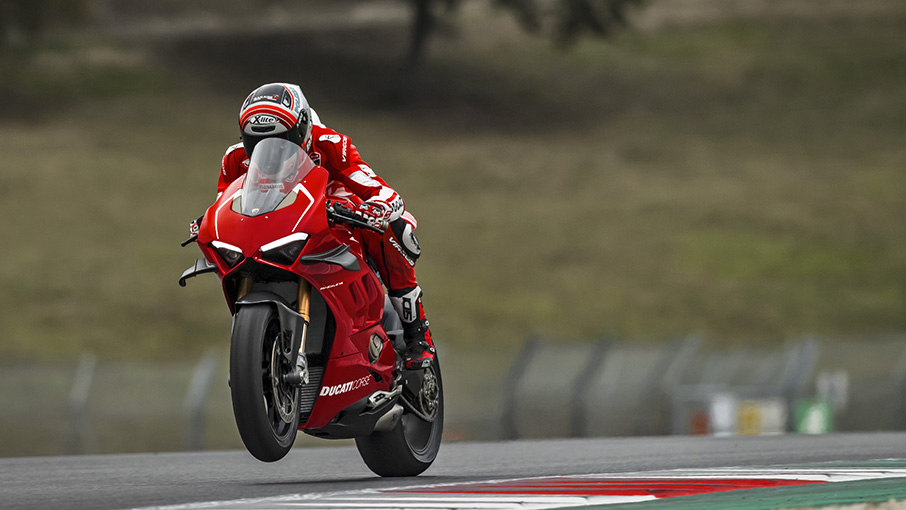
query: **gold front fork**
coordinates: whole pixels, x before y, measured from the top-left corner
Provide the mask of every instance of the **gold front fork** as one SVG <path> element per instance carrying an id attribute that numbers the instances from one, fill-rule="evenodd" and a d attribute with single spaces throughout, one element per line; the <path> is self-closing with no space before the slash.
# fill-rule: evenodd
<path id="1" fill-rule="evenodd" d="M 310 319 L 311 287 L 308 281 L 300 276 L 298 298 L 298 312 L 304 320 L 301 334 L 300 345 L 297 360 L 297 369 L 300 373 L 302 383 L 306 385 L 309 381 L 308 375 L 307 360 L 305 354 L 305 349 L 308 326 Z"/>
<path id="2" fill-rule="evenodd" d="M 252 287 L 253 281 L 250 276 L 240 276 L 239 281 L 237 295 L 237 301 L 242 298 L 250 292 Z"/>
<path id="3" fill-rule="evenodd" d="M 310 322 L 310 315 L 311 287 L 308 281 L 300 276 L 298 300 L 298 312 L 304 319 L 306 323 Z"/>

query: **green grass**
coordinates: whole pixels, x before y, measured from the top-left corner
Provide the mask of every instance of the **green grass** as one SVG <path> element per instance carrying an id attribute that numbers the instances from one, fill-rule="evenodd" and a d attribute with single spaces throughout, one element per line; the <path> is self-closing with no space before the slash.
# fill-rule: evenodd
<path id="1" fill-rule="evenodd" d="M 274 40 L 237 40 L 228 35 L 174 42 L 105 42 L 103 38 L 40 49 L 30 56 L 1 55 L 6 72 L 0 88 L 18 101 L 0 114 L 0 233 L 6 252 L 0 271 L 0 352 L 4 358 L 70 356 L 87 347 L 113 357 L 171 358 L 197 355 L 206 345 L 225 345 L 230 322 L 216 279 L 200 278 L 181 290 L 175 280 L 198 254 L 195 248 L 179 249 L 187 223 L 211 202 L 222 150 L 236 140 L 235 115 L 242 97 L 259 82 L 282 78 L 300 81 L 328 124 L 351 135 L 368 162 L 402 193 L 418 220 L 424 254 L 418 268 L 434 333 L 447 346 L 512 349 L 534 331 L 565 341 L 611 335 L 630 341 L 699 333 L 716 342 L 773 342 L 810 333 L 844 338 L 906 330 L 906 87 L 906 11 L 878 19 L 863 13 L 817 20 L 749 19 L 626 33 L 605 44 L 585 41 L 566 54 L 513 31 L 509 19 L 495 16 L 462 20 L 462 37 L 436 40 L 412 105 L 395 111 L 380 103 L 395 68 L 399 38 L 392 30 L 370 32 L 362 45 L 350 39 L 346 53 L 301 35 L 276 38 L 300 49 L 288 72 L 278 73 L 266 56 L 252 61 L 242 51 Z M 51 99 L 32 116 L 28 105 L 49 94 Z"/>

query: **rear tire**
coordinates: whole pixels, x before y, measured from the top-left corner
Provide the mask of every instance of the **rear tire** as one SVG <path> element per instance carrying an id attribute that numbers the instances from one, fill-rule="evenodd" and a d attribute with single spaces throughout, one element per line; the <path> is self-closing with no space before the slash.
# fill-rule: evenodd
<path id="1" fill-rule="evenodd" d="M 433 463 L 439 450 L 442 438 L 444 410 L 442 384 L 439 362 L 436 357 L 432 366 L 426 369 L 423 381 L 430 381 L 428 385 L 435 385 L 429 392 L 429 400 L 433 403 L 435 411 L 433 421 L 429 422 L 423 420 L 408 410 L 403 414 L 398 424 L 389 432 L 374 432 L 368 436 L 356 438 L 356 445 L 361 456 L 366 464 L 375 474 L 385 477 L 393 477 L 416 476 L 423 472 Z M 410 395 L 410 401 L 418 401 L 418 396 Z"/>
<path id="2" fill-rule="evenodd" d="M 241 306 L 236 316 L 231 341 L 230 366 L 230 384 L 234 415 L 241 438 L 249 452 L 258 459 L 265 462 L 272 462 L 283 458 L 290 450 L 296 437 L 299 421 L 299 389 L 283 382 L 282 378 L 284 374 L 293 370 L 295 357 L 291 354 L 291 342 L 283 340 L 278 315 L 271 305 L 264 304 Z"/>

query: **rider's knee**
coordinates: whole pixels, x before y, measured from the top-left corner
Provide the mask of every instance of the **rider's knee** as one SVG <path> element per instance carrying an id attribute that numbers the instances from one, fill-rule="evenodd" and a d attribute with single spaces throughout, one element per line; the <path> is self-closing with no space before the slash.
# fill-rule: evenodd
<path id="1" fill-rule="evenodd" d="M 409 264 L 414 266 L 420 255 L 420 247 L 412 225 L 403 218 L 400 218 L 390 223 L 390 229 L 392 233 L 390 240 L 395 249 L 399 251 Z"/>

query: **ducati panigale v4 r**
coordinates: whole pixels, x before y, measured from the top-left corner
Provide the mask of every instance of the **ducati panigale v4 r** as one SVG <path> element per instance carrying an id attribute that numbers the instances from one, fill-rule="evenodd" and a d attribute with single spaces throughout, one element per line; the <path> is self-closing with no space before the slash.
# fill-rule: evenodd
<path id="1" fill-rule="evenodd" d="M 404 349 L 401 320 L 390 304 L 378 275 L 371 268 L 363 250 L 352 234 L 354 228 L 373 228 L 348 209 L 324 197 L 329 178 L 327 170 L 316 165 L 299 145 L 277 138 L 267 138 L 256 145 L 247 174 L 233 182 L 205 213 L 197 234 L 183 244 L 196 241 L 205 256 L 183 273 L 179 284 L 184 286 L 187 278 L 210 271 L 220 276 L 224 294 L 233 317 L 229 375 L 234 416 L 243 442 L 251 454 L 262 461 L 275 461 L 287 455 L 299 430 L 321 438 L 354 438 L 361 456 L 370 469 L 380 476 L 415 476 L 429 467 L 436 457 L 441 441 L 444 408 L 439 362 L 420 370 L 404 370 L 400 353 Z"/>

